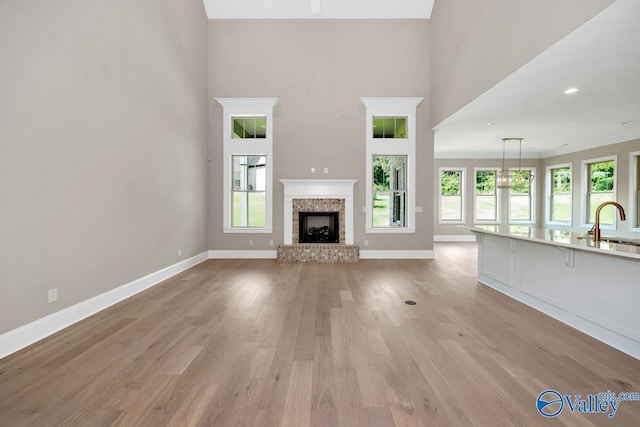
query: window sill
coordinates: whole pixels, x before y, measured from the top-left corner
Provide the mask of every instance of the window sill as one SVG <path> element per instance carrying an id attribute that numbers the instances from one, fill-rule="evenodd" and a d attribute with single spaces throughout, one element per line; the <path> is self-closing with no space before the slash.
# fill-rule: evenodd
<path id="1" fill-rule="evenodd" d="M 601 224 L 600 225 L 600 229 L 611 230 L 617 230 L 617 227 L 613 225 Z M 581 227 L 590 229 L 594 227 L 594 226 L 593 222 L 592 224 L 582 224 Z"/>
<path id="2" fill-rule="evenodd" d="M 273 228 L 250 228 L 246 227 L 248 228 L 224 228 L 223 231 L 225 233 L 229 233 L 250 234 L 268 234 L 273 232 Z"/>
<path id="3" fill-rule="evenodd" d="M 572 225 L 573 224 L 569 221 L 567 222 L 557 221 L 549 221 L 545 224 L 548 225 L 558 226 L 571 227 Z"/>
<path id="4" fill-rule="evenodd" d="M 385 234 L 383 233 L 390 234 L 402 234 L 415 233 L 415 228 L 401 228 L 397 227 L 399 228 L 366 228 L 365 231 L 367 233 L 371 233 L 376 234 L 374 233 Z"/>
<path id="5" fill-rule="evenodd" d="M 439 220 L 438 224 L 445 225 L 449 224 L 454 225 L 461 225 L 466 224 L 466 221 L 462 220 Z"/>

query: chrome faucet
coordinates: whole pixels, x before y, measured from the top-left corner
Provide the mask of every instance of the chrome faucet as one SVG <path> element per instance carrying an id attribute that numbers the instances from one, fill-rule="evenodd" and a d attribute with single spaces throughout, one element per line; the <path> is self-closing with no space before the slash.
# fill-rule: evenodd
<path id="1" fill-rule="evenodd" d="M 608 205 L 614 205 L 618 210 L 620 217 L 622 221 L 626 220 L 625 212 L 623 208 L 619 203 L 612 201 L 607 201 L 600 204 L 597 208 L 595 214 L 595 223 L 592 229 L 595 243 L 601 241 L 600 219 L 600 215 L 602 208 Z"/>

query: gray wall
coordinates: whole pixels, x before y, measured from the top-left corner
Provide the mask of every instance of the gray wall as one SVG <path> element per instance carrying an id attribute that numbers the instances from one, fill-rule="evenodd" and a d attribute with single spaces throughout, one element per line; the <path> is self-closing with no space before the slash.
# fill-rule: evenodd
<path id="1" fill-rule="evenodd" d="M 268 244 L 272 238 L 276 244 L 283 244 L 283 188 L 278 178 L 356 178 L 355 195 L 355 243 L 366 249 L 432 250 L 432 187 L 433 138 L 428 122 L 430 104 L 429 93 L 429 22 L 425 20 L 380 21 L 326 20 L 212 20 L 209 24 L 210 93 L 211 121 L 210 205 L 209 244 L 212 250 L 255 250 L 276 249 Z M 365 217 L 361 210 L 365 203 L 365 108 L 359 101 L 362 96 L 376 97 L 391 96 L 426 96 L 417 111 L 417 206 L 422 206 L 425 212 L 416 214 L 416 235 L 364 234 Z M 276 97 L 281 100 L 274 110 L 274 234 L 223 234 L 222 203 L 222 107 L 215 101 L 214 97 Z M 328 166 L 330 174 L 310 174 L 313 166 L 319 171 Z M 365 238 L 369 241 L 369 247 L 363 247 Z"/>
<path id="2" fill-rule="evenodd" d="M 473 168 L 480 167 L 502 168 L 502 159 L 435 159 L 433 172 L 434 191 L 434 236 L 448 236 L 463 235 L 474 236 L 468 229 L 473 227 L 475 177 Z M 439 224 L 439 217 L 439 169 L 442 167 L 466 168 L 465 187 L 465 195 L 464 200 L 466 212 L 465 224 Z M 536 194 L 536 226 L 543 224 L 543 213 L 541 201 L 543 195 L 544 183 L 542 179 L 544 168 L 540 159 L 522 159 L 522 167 L 536 167 L 534 179 Z M 508 219 L 508 198 L 505 190 L 497 190 L 502 191 L 500 209 L 501 224 L 506 224 Z M 505 167 L 510 168 L 517 167 L 518 159 L 506 159 Z"/>
<path id="3" fill-rule="evenodd" d="M 432 98 L 431 125 L 436 125 L 509 75 L 612 3 L 613 0 L 490 0 L 479 1 L 458 0 L 438 0 L 434 4 L 431 22 L 431 60 Z"/>
<path id="4" fill-rule="evenodd" d="M 202 0 L 169 1 L 21 0 L 0 1 L 0 231 L 0 334 L 141 277 L 206 250 L 206 168 L 208 113 L 207 94 L 207 21 Z M 47 289 L 57 287 L 59 301 L 48 305 Z M 182 248 L 182 257 L 177 256 L 177 248 Z"/>
<path id="5" fill-rule="evenodd" d="M 640 176 L 630 177 L 630 153 L 640 151 L 640 139 L 581 151 L 563 155 L 550 157 L 543 160 L 543 168 L 550 166 L 567 163 L 571 163 L 573 182 L 572 197 L 573 203 L 572 218 L 573 222 L 572 227 L 565 227 L 569 230 L 581 232 L 587 231 L 589 229 L 582 227 L 582 208 L 584 204 L 581 197 L 583 184 L 582 169 L 582 161 L 614 155 L 617 155 L 616 171 L 616 200 L 630 213 L 635 210 L 630 208 L 636 201 L 630 200 L 629 191 L 631 180 L 638 180 Z M 606 230 L 602 234 L 611 235 L 626 236 L 634 238 L 640 238 L 637 232 L 628 231 L 633 225 L 633 217 L 625 221 L 618 221 L 618 230 Z M 555 226 L 551 228 L 564 228 Z M 611 206 L 606 209 L 613 209 Z"/>

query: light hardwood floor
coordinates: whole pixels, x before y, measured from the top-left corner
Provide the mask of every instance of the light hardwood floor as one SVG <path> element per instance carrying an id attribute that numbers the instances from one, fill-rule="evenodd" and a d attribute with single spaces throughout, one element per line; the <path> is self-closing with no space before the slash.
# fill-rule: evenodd
<path id="1" fill-rule="evenodd" d="M 540 392 L 551 387 L 563 393 L 584 395 L 606 391 L 640 392 L 640 362 L 476 282 L 476 246 L 472 243 L 441 243 L 436 246 L 437 260 L 364 260 L 356 264 L 279 264 L 271 260 L 211 260 L 0 361 L 0 426 L 105 425 L 136 426 L 191 425 L 214 426 L 494 426 L 513 425 L 640 426 L 640 402 L 623 402 L 613 420 L 603 415 L 570 414 L 567 409 L 555 419 L 545 419 L 536 411 L 535 400 Z M 409 299 L 417 301 L 414 307 L 403 303 Z"/>

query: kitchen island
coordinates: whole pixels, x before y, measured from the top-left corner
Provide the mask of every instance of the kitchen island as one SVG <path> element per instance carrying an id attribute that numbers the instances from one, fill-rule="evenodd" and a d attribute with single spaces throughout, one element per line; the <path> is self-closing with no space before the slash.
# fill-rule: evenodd
<path id="1" fill-rule="evenodd" d="M 476 235 L 478 246 L 478 281 L 520 301 L 640 360 L 640 246 L 606 242 L 594 242 L 592 238 L 573 232 L 518 226 L 477 226 L 470 230 Z"/>

